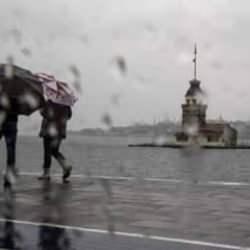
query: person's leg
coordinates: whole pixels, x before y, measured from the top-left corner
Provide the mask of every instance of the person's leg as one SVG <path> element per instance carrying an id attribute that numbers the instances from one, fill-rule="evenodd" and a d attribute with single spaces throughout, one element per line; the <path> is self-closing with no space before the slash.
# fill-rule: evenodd
<path id="1" fill-rule="evenodd" d="M 43 170 L 43 174 L 39 177 L 37 178 L 40 180 L 49 180 L 50 178 L 50 170 L 52 158 L 52 152 L 51 139 L 47 138 L 43 138 L 43 147 L 44 153 Z"/>
<path id="2" fill-rule="evenodd" d="M 16 147 L 17 131 L 10 133 L 5 133 L 4 135 L 6 144 L 7 152 L 7 168 L 15 169 L 16 157 Z"/>
<path id="3" fill-rule="evenodd" d="M 63 181 L 65 181 L 66 182 L 68 177 L 70 176 L 72 168 L 72 166 L 68 165 L 66 159 L 63 154 L 58 150 L 60 150 L 60 146 L 62 141 L 60 138 L 54 138 L 52 142 L 52 153 L 53 155 L 56 159 L 62 168 L 63 170 Z"/>
<path id="4" fill-rule="evenodd" d="M 66 163 L 66 160 L 64 156 L 59 150 L 60 150 L 61 140 L 62 139 L 58 139 L 56 138 L 52 140 L 51 145 L 52 150 L 52 154 L 59 163 L 62 168 L 64 168 Z"/>
<path id="5" fill-rule="evenodd" d="M 7 155 L 7 159 L 6 170 L 4 176 L 4 186 L 7 187 L 14 183 L 18 172 L 15 165 L 16 161 L 16 146 L 17 132 L 15 131 L 10 131 L 12 132 L 4 133 L 4 136 L 6 145 Z"/>

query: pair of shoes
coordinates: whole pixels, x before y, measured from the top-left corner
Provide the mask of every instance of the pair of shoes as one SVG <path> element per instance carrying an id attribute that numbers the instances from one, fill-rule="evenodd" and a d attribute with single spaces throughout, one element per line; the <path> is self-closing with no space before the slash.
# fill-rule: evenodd
<path id="1" fill-rule="evenodd" d="M 50 179 L 50 169 L 48 168 L 44 168 L 42 175 L 41 174 L 38 178 L 38 180 L 42 180 L 49 181 Z"/>
<path id="2" fill-rule="evenodd" d="M 63 183 L 68 183 L 69 182 L 68 178 L 70 177 L 72 169 L 72 166 L 70 166 L 66 167 L 63 171 L 63 177 L 62 177 L 63 179 Z"/>
<path id="3" fill-rule="evenodd" d="M 41 180 L 50 181 L 50 175 L 48 174 L 43 174 L 36 179 Z"/>

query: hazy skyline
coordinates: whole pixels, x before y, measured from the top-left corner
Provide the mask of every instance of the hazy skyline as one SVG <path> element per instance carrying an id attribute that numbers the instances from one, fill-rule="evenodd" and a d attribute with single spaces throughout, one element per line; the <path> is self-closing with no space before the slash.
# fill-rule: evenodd
<path id="1" fill-rule="evenodd" d="M 102 126 L 102 117 L 109 113 L 114 125 L 125 125 L 137 122 L 150 122 L 161 119 L 181 119 L 181 105 L 184 101 L 184 95 L 193 76 L 193 67 L 192 63 L 194 42 L 198 44 L 198 76 L 208 96 L 208 118 L 214 119 L 220 116 L 228 120 L 250 120 L 250 111 L 248 107 L 250 103 L 250 33 L 246 32 L 250 22 L 250 1 L 244 0 L 238 2 L 231 0 L 136 0 L 85 0 L 47 0 L 36 2 L 29 0 L 1 0 L 0 5 L 0 19 L 1 23 L 0 36 L 1 49 L 0 58 L 3 63 L 9 55 L 13 56 L 16 64 L 30 69 L 35 72 L 45 72 L 54 74 L 57 78 L 67 81 L 73 85 L 74 81 L 80 81 L 82 91 L 79 95 L 79 100 L 73 110 L 74 115 L 69 127 L 71 129 Z M 24 131 L 39 130 L 40 120 L 39 115 L 35 113 L 33 117 L 25 118 L 20 126 Z"/>

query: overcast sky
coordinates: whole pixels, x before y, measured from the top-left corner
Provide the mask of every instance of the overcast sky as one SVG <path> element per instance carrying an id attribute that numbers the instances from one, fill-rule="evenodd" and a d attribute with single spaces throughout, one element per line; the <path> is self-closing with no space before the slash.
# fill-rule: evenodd
<path id="1" fill-rule="evenodd" d="M 113 0 L 45 0 L 41 1 L 27 0 L 0 0 L 0 41 L 1 45 L 0 54 L 1 61 L 5 63 L 7 56 L 13 56 L 16 64 L 32 70 L 34 72 L 45 72 L 53 74 L 59 79 L 67 81 L 73 86 L 75 81 L 75 77 L 72 72 L 72 68 L 77 69 L 81 75 L 81 84 L 82 92 L 78 91 L 79 99 L 73 110 L 75 114 L 70 122 L 71 129 L 102 126 L 102 117 L 106 114 L 110 115 L 114 125 L 125 125 L 137 122 L 152 122 L 156 120 L 170 119 L 181 120 L 181 104 L 184 100 L 184 94 L 189 85 L 188 81 L 193 77 L 193 69 L 192 60 L 194 42 L 198 44 L 198 76 L 208 96 L 208 117 L 214 120 L 220 116 L 228 120 L 250 120 L 250 4 L 249 0 Z M 21 126 L 23 131 L 38 130 L 40 122 L 39 114 L 23 119 Z"/>

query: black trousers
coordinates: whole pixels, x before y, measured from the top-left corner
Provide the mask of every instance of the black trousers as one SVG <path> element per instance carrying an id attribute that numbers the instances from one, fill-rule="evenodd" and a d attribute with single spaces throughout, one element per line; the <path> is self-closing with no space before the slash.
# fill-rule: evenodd
<path id="1" fill-rule="evenodd" d="M 16 147 L 17 135 L 17 131 L 2 131 L 0 135 L 0 139 L 3 136 L 5 140 L 7 152 L 7 166 L 10 167 L 15 167 L 16 159 Z"/>
<path id="2" fill-rule="evenodd" d="M 66 160 L 63 154 L 59 151 L 62 140 L 63 139 L 57 138 L 49 138 L 45 137 L 43 138 L 44 156 L 44 163 L 43 168 L 45 169 L 49 169 L 51 166 L 52 158 L 53 156 L 64 169 L 66 166 Z"/>

